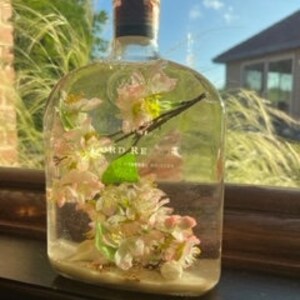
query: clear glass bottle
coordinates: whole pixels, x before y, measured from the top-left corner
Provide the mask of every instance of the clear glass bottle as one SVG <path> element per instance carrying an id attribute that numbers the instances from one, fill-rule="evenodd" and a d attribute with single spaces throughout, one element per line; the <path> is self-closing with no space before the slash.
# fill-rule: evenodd
<path id="1" fill-rule="evenodd" d="M 202 75 L 189 68 L 158 57 L 156 43 L 159 6 L 159 0 L 115 0 L 114 4 L 115 14 L 115 37 L 110 58 L 72 72 L 62 79 L 51 93 L 44 119 L 45 135 L 48 220 L 48 255 L 53 266 L 62 275 L 87 282 L 160 294 L 201 295 L 216 285 L 220 276 L 223 194 L 224 106 L 214 87 Z"/>

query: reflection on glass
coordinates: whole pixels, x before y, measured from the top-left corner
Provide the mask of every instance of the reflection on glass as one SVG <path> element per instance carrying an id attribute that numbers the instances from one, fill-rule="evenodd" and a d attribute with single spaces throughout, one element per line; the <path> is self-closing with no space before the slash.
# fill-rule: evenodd
<path id="1" fill-rule="evenodd" d="M 268 98 L 275 106 L 284 111 L 289 111 L 289 103 L 291 98 L 292 88 L 292 59 L 287 60 L 282 60 L 274 62 L 269 63 L 268 69 L 267 86 Z"/>
<path id="2" fill-rule="evenodd" d="M 263 83 L 264 67 L 263 63 L 257 63 L 259 64 L 254 64 L 246 66 L 244 70 L 244 86 L 249 89 L 254 90 L 260 94 L 262 93 L 263 89 Z"/>

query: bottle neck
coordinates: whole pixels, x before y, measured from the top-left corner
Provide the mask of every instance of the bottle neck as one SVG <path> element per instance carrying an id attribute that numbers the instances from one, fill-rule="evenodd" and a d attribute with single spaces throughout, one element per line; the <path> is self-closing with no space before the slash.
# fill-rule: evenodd
<path id="1" fill-rule="evenodd" d="M 157 38 L 152 38 L 145 36 L 121 36 L 119 37 L 115 37 L 112 44 L 112 49 L 111 54 L 112 58 L 116 60 L 137 61 L 145 61 L 154 60 L 159 58 L 158 49 Z"/>
<path id="2" fill-rule="evenodd" d="M 117 60 L 138 61 L 146 61 L 156 59 L 158 58 L 158 47 L 157 38 L 159 19 L 159 6 L 160 0 L 114 0 L 114 39 L 112 45 L 112 58 Z"/>

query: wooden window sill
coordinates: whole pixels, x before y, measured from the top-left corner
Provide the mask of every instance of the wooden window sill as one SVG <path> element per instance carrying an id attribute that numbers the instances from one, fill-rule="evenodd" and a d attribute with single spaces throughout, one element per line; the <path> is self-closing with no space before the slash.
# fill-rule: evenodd
<path id="1" fill-rule="evenodd" d="M 292 189 L 231 185 L 225 185 L 225 193 L 224 227 L 223 242 L 223 265 L 228 268 L 234 268 L 244 270 L 252 270 L 292 276 L 300 276 L 300 190 Z M 7 234 L 17 234 L 23 237 L 34 237 L 40 239 L 46 238 L 45 180 L 43 171 L 6 168 L 0 168 L 0 232 Z"/>
<path id="2" fill-rule="evenodd" d="M 0 251 L 2 259 L 0 261 L 0 285 L 1 299 L 20 299 L 24 300 L 51 299 L 77 300 L 84 299 L 113 300 L 142 299 L 146 300 L 181 299 L 176 297 L 145 294 L 95 286 L 78 282 L 64 278 L 56 274 L 51 268 L 48 261 L 46 253 L 46 241 L 29 238 L 23 238 L 10 235 L 0 234 Z M 209 293 L 202 297 L 189 298 L 189 299 L 214 300 L 240 299 L 271 300 L 295 300 L 299 299 L 300 290 L 299 281 L 294 278 L 285 278 L 272 275 L 268 275 L 242 270 L 235 270 L 228 268 L 224 268 L 220 283 Z"/>

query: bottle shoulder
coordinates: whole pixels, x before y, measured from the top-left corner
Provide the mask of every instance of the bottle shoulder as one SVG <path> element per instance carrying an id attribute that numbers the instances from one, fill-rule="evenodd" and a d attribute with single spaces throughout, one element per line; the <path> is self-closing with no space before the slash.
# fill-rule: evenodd
<path id="1" fill-rule="evenodd" d="M 97 131 L 110 134 L 119 130 L 121 116 L 125 120 L 122 124 L 124 132 L 131 132 L 138 128 L 143 131 L 144 126 L 161 126 L 168 120 L 164 127 L 176 128 L 179 121 L 184 126 L 190 126 L 196 129 L 202 121 L 207 129 L 211 123 L 211 131 L 223 126 L 224 117 L 224 107 L 217 91 L 207 79 L 196 71 L 192 69 L 167 60 L 160 59 L 146 62 L 132 62 L 109 60 L 105 60 L 91 64 L 70 73 L 59 82 L 49 98 L 44 120 L 45 128 L 51 128 L 55 122 L 55 118 L 63 120 L 65 128 L 73 128 L 74 118 L 75 113 L 87 113 L 97 125 Z"/>
<path id="2" fill-rule="evenodd" d="M 211 114 L 211 109 L 216 109 L 220 114 L 224 114 L 224 105 L 218 92 L 212 84 L 201 74 L 193 69 L 168 60 L 160 59 L 143 62 L 133 62 L 121 61 L 110 59 L 106 59 L 91 64 L 71 72 L 61 79 L 52 92 L 48 100 L 46 111 L 46 115 L 51 115 L 51 111 L 55 110 L 65 101 L 82 101 L 82 99 L 101 99 L 103 109 L 117 114 L 115 110 L 124 105 L 130 106 L 134 105 L 139 106 L 139 102 L 144 102 L 148 109 L 153 111 L 154 116 L 156 108 L 162 111 L 182 103 L 192 103 L 196 99 L 201 99 L 201 103 L 207 103 L 203 105 L 193 107 L 196 115 L 198 110 L 204 110 L 204 107 L 210 107 L 205 114 Z"/>
<path id="3" fill-rule="evenodd" d="M 179 64 L 175 62 L 163 59 L 159 59 L 140 62 L 135 62 L 109 59 L 100 60 L 86 66 L 77 69 L 71 72 L 61 79 L 57 85 L 56 90 L 64 90 L 67 92 L 77 92 L 81 89 L 85 90 L 90 89 L 94 90 L 96 88 L 100 89 L 112 87 L 116 84 L 121 84 L 133 80 L 137 80 L 144 81 L 145 86 L 148 84 L 153 85 L 156 78 L 162 76 L 161 80 L 166 79 L 165 75 L 170 78 L 176 80 L 176 92 L 187 96 L 200 91 L 210 94 L 211 98 L 217 101 L 221 101 L 218 92 L 212 83 L 201 73 L 189 67 Z"/>

